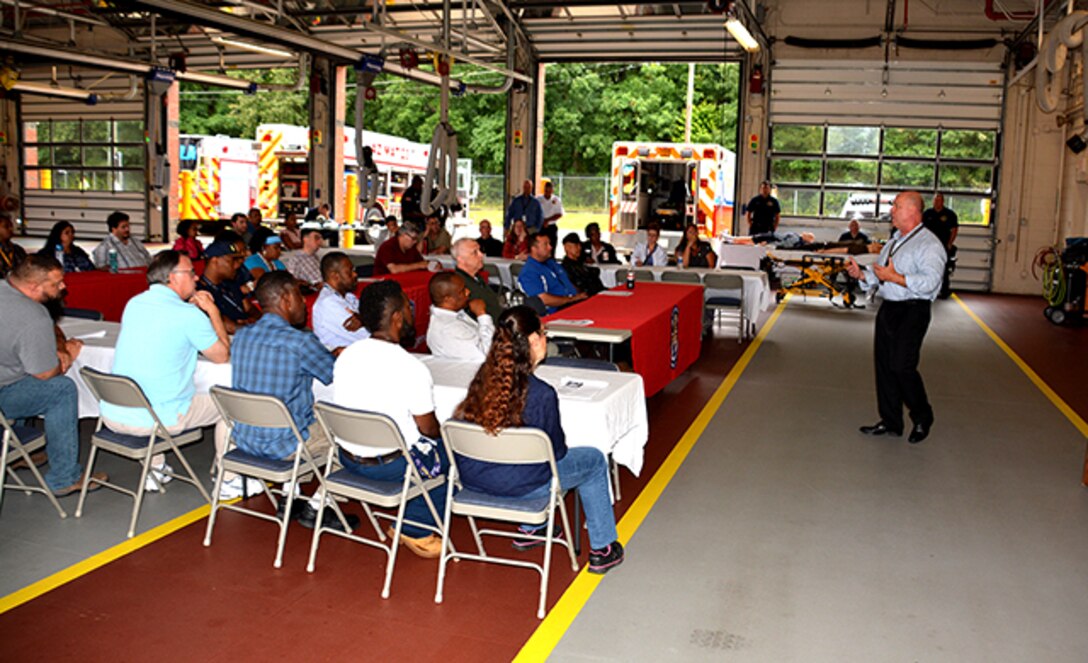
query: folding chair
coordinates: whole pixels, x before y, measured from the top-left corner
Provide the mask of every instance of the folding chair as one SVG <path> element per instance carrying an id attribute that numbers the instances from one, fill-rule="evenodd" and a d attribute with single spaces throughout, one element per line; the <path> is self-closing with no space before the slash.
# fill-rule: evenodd
<path id="1" fill-rule="evenodd" d="M 305 447 L 304 440 L 291 415 L 281 400 L 271 395 L 247 393 L 214 385 L 210 390 L 211 397 L 229 430 L 228 449 L 220 460 L 214 488 L 204 546 L 210 546 L 218 509 L 225 509 L 277 523 L 280 530 L 278 538 L 274 567 L 280 569 L 288 526 L 291 521 L 292 506 L 295 496 L 294 486 L 313 475 L 320 483 L 320 491 L 324 491 L 324 483 L 320 470 L 322 460 L 314 460 Z M 290 429 L 297 442 L 296 453 L 289 460 L 274 460 L 250 454 L 237 447 L 234 442 L 234 427 L 237 423 L 263 428 Z M 256 478 L 265 482 L 264 491 L 275 509 L 280 508 L 275 493 L 285 497 L 285 503 L 281 516 L 272 515 L 230 503 L 220 502 L 219 494 L 225 472 L 233 472 L 243 476 Z M 267 487 L 269 482 L 288 485 L 287 491 Z M 346 531 L 350 529 L 341 511 L 333 505 Z"/>
<path id="2" fill-rule="evenodd" d="M 149 475 L 160 491 L 165 492 L 165 485 L 150 471 L 152 456 L 169 451 L 175 455 L 185 471 L 185 476 L 168 471 L 171 477 L 194 485 L 206 501 L 210 501 L 209 495 L 180 450 L 181 446 L 201 441 L 204 433 L 200 428 L 186 430 L 176 435 L 170 434 L 156 414 L 139 385 L 130 378 L 101 372 L 89 367 L 82 367 L 79 372 L 95 399 L 120 407 L 142 409 L 152 417 L 153 425 L 148 435 L 129 435 L 110 430 L 100 416 L 92 438 L 87 473 L 91 478 L 98 451 L 102 450 L 140 463 L 141 470 L 136 491 L 108 482 L 90 478 L 83 483 L 75 515 L 80 518 L 91 481 L 133 497 L 134 503 L 127 534 L 128 539 L 133 536 L 146 488 L 146 480 Z"/>
<path id="3" fill-rule="evenodd" d="M 547 586 L 553 542 L 564 545 L 569 552 L 572 570 L 579 569 L 573 546 L 569 521 L 560 489 L 555 459 L 548 435 L 536 428 L 512 428 L 503 430 L 495 436 L 490 435 L 480 426 L 463 422 L 448 421 L 441 425 L 450 463 L 447 500 L 443 524 L 443 544 L 435 602 L 442 603 L 446 565 L 450 559 L 466 559 L 534 569 L 541 575 L 540 592 L 537 616 L 542 619 L 545 614 Z M 463 487 L 457 471 L 456 454 L 480 461 L 502 464 L 534 464 L 547 462 L 551 470 L 550 490 L 548 496 L 532 499 L 521 497 L 498 497 Z M 487 555 L 482 540 L 483 534 L 511 538 L 532 538 L 545 542 L 544 560 L 542 565 L 522 560 Z M 451 515 L 467 516 L 479 553 L 460 553 L 448 546 Z M 475 522 L 476 517 L 525 524 L 545 524 L 546 535 L 533 535 L 505 530 L 479 529 Z M 555 510 L 558 505 L 565 538 L 557 540 L 553 537 Z"/>
<path id="4" fill-rule="evenodd" d="M 663 282 L 684 283 L 702 285 L 702 279 L 699 273 L 687 271 L 670 271 L 662 272 L 661 279 Z"/>
<path id="5" fill-rule="evenodd" d="M 40 493 L 45 494 L 62 519 L 68 516 L 47 485 L 31 458 L 31 454 L 45 447 L 46 441 L 44 433 L 32 428 L 13 425 L 0 410 L 0 426 L 2 426 L 2 451 L 0 451 L 0 483 L 0 505 L 2 505 L 4 489 L 22 490 L 25 494 Z M 9 465 L 9 459 L 13 456 L 23 460 L 35 479 L 37 485 L 27 485 Z M 6 477 L 11 477 L 11 483 L 6 482 Z"/>
<path id="6" fill-rule="evenodd" d="M 324 495 L 331 495 L 334 499 L 355 500 L 359 501 L 378 536 L 378 541 L 351 533 L 321 526 L 321 512 L 317 517 L 318 526 L 314 529 L 307 571 L 313 573 L 321 534 L 327 532 L 383 550 L 387 557 L 385 578 L 381 594 L 383 599 L 388 598 L 402 529 L 404 521 L 442 535 L 442 528 L 404 519 L 404 513 L 408 501 L 422 495 L 436 523 L 440 523 L 441 519 L 427 491 L 444 484 L 445 477 L 423 480 L 409 454 L 408 448 L 394 420 L 383 414 L 355 410 L 322 402 L 315 404 L 315 416 L 329 439 L 335 441 L 329 450 L 326 460 L 321 502 L 325 504 Z M 402 481 L 382 481 L 370 479 L 338 466 L 337 451 L 341 440 L 380 449 L 387 453 L 399 450 L 406 461 L 406 467 Z M 389 543 L 376 518 L 383 518 L 394 522 L 394 538 Z M 371 506 L 397 509 L 396 516 L 370 510 Z"/>
<path id="7" fill-rule="evenodd" d="M 514 261 L 509 266 L 509 271 L 511 279 L 511 289 L 520 291 L 521 287 L 518 278 L 525 264 L 523 261 Z"/>
<path id="8" fill-rule="evenodd" d="M 751 326 L 745 315 L 744 298 L 744 284 L 743 279 L 740 275 L 715 273 L 711 272 L 706 274 L 703 282 L 708 291 L 715 290 L 726 290 L 737 291 L 738 296 L 714 295 L 707 298 L 705 302 L 706 307 L 714 311 L 716 323 L 720 321 L 720 315 L 722 311 L 732 310 L 736 311 L 738 318 L 738 344 L 748 337 Z"/>
<path id="9" fill-rule="evenodd" d="M 656 281 L 654 272 L 650 270 L 640 269 L 633 270 L 636 282 L 652 282 Z M 623 278 L 627 278 L 625 274 Z"/>
<path id="10" fill-rule="evenodd" d="M 493 287 L 497 286 L 502 287 L 506 285 L 502 281 L 500 268 L 497 264 L 484 262 L 482 269 L 487 272 L 489 285 Z"/>

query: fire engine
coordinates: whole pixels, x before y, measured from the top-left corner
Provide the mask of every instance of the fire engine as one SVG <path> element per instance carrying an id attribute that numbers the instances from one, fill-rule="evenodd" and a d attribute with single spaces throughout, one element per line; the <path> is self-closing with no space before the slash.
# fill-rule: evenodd
<path id="1" fill-rule="evenodd" d="M 256 198 L 258 159 L 252 140 L 218 136 L 182 135 L 179 142 L 179 173 L 181 186 L 179 199 L 181 219 L 207 221 L 228 218 L 234 213 L 248 211 L 253 205 Z"/>
<path id="2" fill-rule="evenodd" d="M 688 223 L 695 223 L 703 236 L 716 236 L 721 232 L 732 231 L 734 201 L 735 153 L 721 146 L 712 144 L 622 141 L 613 143 L 610 189 L 610 230 L 614 233 L 632 233 L 652 222 L 658 222 L 664 230 L 681 230 Z"/>

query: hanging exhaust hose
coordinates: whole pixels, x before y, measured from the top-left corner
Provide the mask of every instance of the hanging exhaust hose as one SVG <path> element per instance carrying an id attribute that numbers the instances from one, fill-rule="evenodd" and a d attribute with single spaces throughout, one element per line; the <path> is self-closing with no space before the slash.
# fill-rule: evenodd
<path id="1" fill-rule="evenodd" d="M 363 125 L 365 102 L 365 91 L 373 82 L 377 74 L 372 72 L 359 71 L 357 75 L 355 114 L 355 144 L 360 176 L 359 181 L 359 201 L 362 205 L 362 214 L 359 216 L 365 227 L 367 212 L 378 205 L 378 196 L 380 188 L 380 174 L 373 160 L 372 148 L 364 145 L 364 136 Z"/>
<path id="2" fill-rule="evenodd" d="M 1088 23 L 1088 11 L 1075 11 L 1060 21 L 1048 34 L 1035 69 L 1035 87 L 1037 104 L 1042 111 L 1048 113 L 1054 112 L 1058 108 L 1060 82 L 1052 89 L 1051 85 L 1059 72 L 1065 67 L 1069 49 L 1082 48 L 1082 61 L 1088 64 L 1088 42 L 1084 38 L 1083 29 Z M 1088 66 L 1082 66 L 1082 73 L 1084 77 L 1084 94 L 1088 96 Z M 1084 111 L 1088 120 L 1088 105 Z"/>
<path id="3" fill-rule="evenodd" d="M 457 160 L 458 156 L 457 135 L 448 121 L 440 121 L 436 127 L 433 136 L 421 200 L 421 210 L 426 215 L 433 214 L 443 206 L 456 203 L 457 181 Z"/>

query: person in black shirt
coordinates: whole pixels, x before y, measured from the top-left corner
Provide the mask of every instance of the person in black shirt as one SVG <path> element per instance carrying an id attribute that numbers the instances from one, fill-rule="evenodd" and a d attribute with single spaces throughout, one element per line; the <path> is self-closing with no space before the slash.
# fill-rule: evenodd
<path id="1" fill-rule="evenodd" d="M 925 228 L 935 234 L 945 248 L 947 255 L 946 265 L 939 297 L 945 299 L 951 295 L 950 278 L 955 269 L 955 258 L 956 252 L 955 241 L 958 234 L 958 217 L 952 209 L 945 207 L 943 194 L 937 193 L 933 199 L 933 207 L 923 213 L 922 222 Z"/>
<path id="2" fill-rule="evenodd" d="M 760 186 L 760 194 L 749 201 L 747 205 L 747 219 L 749 226 L 749 235 L 755 235 L 769 233 L 774 233 L 778 228 L 781 210 L 779 201 L 771 195 L 771 182 L 764 180 Z"/>
<path id="3" fill-rule="evenodd" d="M 493 237 L 491 223 L 486 218 L 480 222 L 479 227 L 480 237 L 477 239 L 481 252 L 487 257 L 503 258 L 503 242 Z"/>
<path id="4" fill-rule="evenodd" d="M 572 283 L 578 290 L 589 295 L 597 294 L 605 289 L 600 278 L 600 269 L 586 264 L 582 246 L 579 236 L 573 232 L 566 235 L 563 240 L 565 255 L 561 263 Z"/>
<path id="5" fill-rule="evenodd" d="M 259 317 L 259 313 L 242 292 L 236 281 L 238 267 L 236 247 L 232 243 L 216 240 L 205 251 L 206 263 L 204 271 L 197 285 L 197 289 L 209 292 L 221 314 L 228 333 L 233 334 L 239 327 L 252 323 Z"/>
<path id="6" fill-rule="evenodd" d="M 587 264 L 620 264 L 614 246 L 601 240 L 601 234 L 599 226 L 595 221 L 585 226 L 586 241 L 582 243 L 582 249 L 583 261 Z"/>
<path id="7" fill-rule="evenodd" d="M 421 208 L 422 200 L 423 178 L 416 174 L 412 179 L 409 188 L 404 191 L 401 198 L 401 214 L 402 222 L 411 223 L 421 232 L 425 224 L 425 218 Z"/>
<path id="8" fill-rule="evenodd" d="M 852 219 L 849 223 L 849 227 L 848 231 L 841 234 L 838 240 L 840 242 L 856 242 L 868 245 L 871 242 L 868 236 L 860 230 L 860 225 L 857 219 Z"/>

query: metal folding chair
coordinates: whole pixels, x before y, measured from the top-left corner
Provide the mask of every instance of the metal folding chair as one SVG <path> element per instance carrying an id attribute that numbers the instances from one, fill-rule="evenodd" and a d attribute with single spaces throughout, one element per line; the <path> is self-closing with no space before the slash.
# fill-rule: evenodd
<path id="1" fill-rule="evenodd" d="M 282 557 L 295 494 L 294 487 L 311 476 L 317 477 L 322 493 L 325 488 L 320 468 L 324 459 L 314 460 L 305 447 L 304 440 L 291 415 L 282 401 L 271 395 L 247 393 L 214 385 L 209 393 L 229 428 L 228 448 L 219 462 L 204 544 L 210 546 L 218 509 L 225 509 L 277 523 L 279 531 L 274 567 L 281 568 Z M 234 427 L 237 423 L 263 428 L 290 429 L 298 444 L 292 458 L 285 460 L 275 460 L 249 454 L 236 446 L 234 440 Z M 264 491 L 275 509 L 280 508 L 275 494 L 283 495 L 285 502 L 281 516 L 272 515 L 231 503 L 221 502 L 218 497 L 225 472 L 233 472 L 246 477 L 253 477 L 265 481 Z M 350 530 L 344 516 L 337 506 L 333 506 L 345 530 Z M 267 487 L 269 482 L 287 485 L 287 491 Z"/>
<path id="2" fill-rule="evenodd" d="M 666 271 L 662 273 L 661 281 L 666 282 L 681 283 L 702 285 L 703 281 L 699 273 L 687 271 Z"/>
<path id="3" fill-rule="evenodd" d="M 572 542 L 571 529 L 559 483 L 555 460 L 550 440 L 545 432 L 532 428 L 508 428 L 493 437 L 479 425 L 447 420 L 442 426 L 443 438 L 449 456 L 448 493 L 443 525 L 443 543 L 435 602 L 442 603 L 446 566 L 450 559 L 466 559 L 535 569 L 541 577 L 537 616 L 542 619 L 545 614 L 547 588 L 553 542 L 564 545 L 569 552 L 572 570 L 579 569 Z M 550 491 L 546 497 L 531 499 L 520 497 L 499 497 L 463 487 L 458 474 L 456 459 L 457 454 L 480 461 L 512 465 L 548 463 L 551 471 Z M 482 539 L 484 535 L 512 538 L 535 538 L 545 543 L 543 564 L 486 554 Z M 479 553 L 456 552 L 449 544 L 450 521 L 453 515 L 467 516 Z M 545 535 L 533 535 L 505 530 L 479 529 L 475 521 L 476 517 L 516 523 L 545 524 Z M 554 539 L 554 519 L 557 506 L 563 523 L 564 539 Z"/>
<path id="4" fill-rule="evenodd" d="M 142 409 L 152 417 L 153 425 L 148 435 L 129 435 L 114 431 L 105 426 L 100 416 L 91 439 L 91 450 L 87 465 L 88 480 L 83 483 L 75 515 L 81 517 L 89 485 L 92 481 L 132 497 L 134 501 L 127 537 L 133 536 L 146 488 L 146 480 L 149 475 L 160 491 L 165 492 L 165 487 L 151 471 L 151 460 L 154 455 L 169 451 L 175 455 L 185 471 L 185 475 L 168 472 L 169 476 L 194 485 L 206 501 L 211 501 L 207 491 L 180 450 L 181 446 L 201 441 L 204 433 L 200 428 L 187 430 L 174 435 L 166 429 L 138 384 L 130 378 L 101 372 L 89 367 L 82 367 L 80 373 L 84 382 L 97 400 L 120 407 Z M 140 463 L 141 469 L 139 480 L 135 491 L 113 483 L 91 478 L 99 449 Z"/>
<path id="5" fill-rule="evenodd" d="M 711 272 L 706 274 L 703 281 L 707 291 L 720 290 L 736 291 L 739 296 L 715 295 L 709 296 L 705 302 L 706 307 L 714 311 L 716 323 L 720 321 L 720 314 L 724 311 L 736 311 L 738 319 L 738 344 L 749 336 L 750 324 L 745 314 L 744 299 L 744 284 L 743 279 L 740 275 L 715 273 Z"/>
<path id="6" fill-rule="evenodd" d="M 518 280 L 520 274 L 523 268 L 525 263 L 521 261 L 514 261 L 509 266 L 509 271 L 511 279 L 511 289 L 521 291 L 522 289 Z"/>
<path id="7" fill-rule="evenodd" d="M 68 516 L 45 482 L 43 477 L 31 458 L 31 454 L 45 447 L 46 441 L 44 433 L 35 429 L 13 425 L 0 410 L 0 426 L 2 426 L 2 451 L 0 451 L 0 481 L 0 505 L 2 505 L 4 490 L 22 490 L 25 494 L 42 493 L 48 498 L 62 519 Z M 14 469 L 9 466 L 9 461 L 13 458 L 22 459 L 32 474 L 37 485 L 29 485 L 20 478 Z M 10 477 L 11 482 L 6 481 Z"/>
<path id="8" fill-rule="evenodd" d="M 633 270 L 636 282 L 652 282 L 656 281 L 655 275 L 654 271 L 642 269 Z M 626 278 L 625 273 L 623 278 Z"/>
<path id="9" fill-rule="evenodd" d="M 444 484 L 444 477 L 423 480 L 410 456 L 408 448 L 395 422 L 388 416 L 378 413 L 355 410 L 319 401 L 314 407 L 317 420 L 333 444 L 329 449 L 325 464 L 322 504 L 326 502 L 323 495 L 329 495 L 336 499 L 359 500 L 378 537 L 378 541 L 355 534 L 321 526 L 321 512 L 317 517 L 318 525 L 314 529 L 307 571 L 313 572 L 321 535 L 327 532 L 383 550 L 387 557 L 385 576 L 381 596 L 388 599 L 402 528 L 404 521 L 442 535 L 442 528 L 404 519 L 404 513 L 408 501 L 422 495 L 436 524 L 443 522 L 427 491 Z M 339 466 L 337 452 L 341 441 L 379 449 L 386 453 L 399 450 L 407 462 L 402 481 L 382 481 L 369 479 Z M 394 522 L 393 540 L 386 544 L 387 539 L 378 522 L 378 517 Z M 395 516 L 380 512 L 373 512 L 371 506 L 396 510 Z"/>

